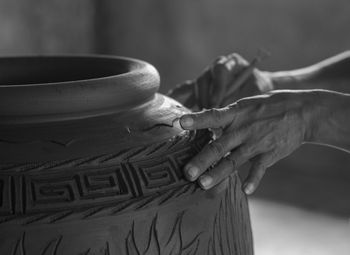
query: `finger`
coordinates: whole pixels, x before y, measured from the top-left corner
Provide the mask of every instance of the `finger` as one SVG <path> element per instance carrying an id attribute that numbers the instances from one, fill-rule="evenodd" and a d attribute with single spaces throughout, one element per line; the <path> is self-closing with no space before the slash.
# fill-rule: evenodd
<path id="1" fill-rule="evenodd" d="M 230 75 L 231 65 L 228 64 L 233 61 L 224 57 L 222 57 L 215 62 L 211 69 L 212 79 L 212 88 L 211 103 L 211 107 L 216 107 L 220 106 L 222 100 L 223 100 L 226 89 L 226 87 L 228 84 L 230 80 Z"/>
<path id="2" fill-rule="evenodd" d="M 188 80 L 181 84 L 176 85 L 175 88 L 170 90 L 167 94 L 167 96 L 171 97 L 176 100 L 180 102 L 184 101 L 187 98 L 191 96 L 192 93 L 193 95 L 193 87 L 194 81 Z"/>
<path id="3" fill-rule="evenodd" d="M 272 165 L 272 156 L 270 153 L 266 153 L 258 156 L 251 160 L 252 163 L 248 176 L 245 181 L 243 186 L 244 192 L 248 195 L 252 194 L 257 188 L 266 171 L 267 168 L 271 165 Z"/>
<path id="4" fill-rule="evenodd" d="M 209 98 L 211 86 L 212 79 L 210 69 L 208 68 L 204 70 L 204 72 L 196 80 L 198 92 L 198 99 L 197 97 L 198 102 L 197 102 L 200 109 L 205 108 L 209 108 L 210 106 Z"/>
<path id="5" fill-rule="evenodd" d="M 199 184 L 202 188 L 206 190 L 211 188 L 222 181 L 235 171 L 235 166 L 234 162 L 227 158 L 223 158 L 213 169 L 200 176 L 198 180 L 199 180 Z"/>
<path id="6" fill-rule="evenodd" d="M 212 138 L 213 140 L 217 140 L 219 138 L 223 135 L 223 129 L 221 128 L 213 128 L 209 130 L 212 132 Z"/>
<path id="7" fill-rule="evenodd" d="M 195 94 L 191 94 L 187 99 L 182 102 L 180 100 L 179 102 L 186 107 L 192 110 L 193 112 L 196 105 L 196 101 L 194 95 Z"/>
<path id="8" fill-rule="evenodd" d="M 232 161 L 234 161 L 237 168 L 241 166 L 252 158 L 256 156 L 258 152 L 256 150 L 255 146 L 251 145 L 245 145 L 247 144 L 243 145 L 242 145 L 236 149 L 231 152 L 230 155 L 226 156 Z M 242 139 L 240 142 L 241 142 L 244 140 Z"/>
<path id="9" fill-rule="evenodd" d="M 228 59 L 231 59 L 235 61 L 237 69 L 241 69 L 236 71 L 240 71 L 249 65 L 248 61 L 240 55 L 236 53 L 232 53 L 227 56 Z"/>
<path id="10" fill-rule="evenodd" d="M 185 175 L 188 180 L 192 181 L 196 180 L 199 176 L 212 166 L 212 165 L 220 160 L 234 147 L 238 146 L 238 145 L 242 138 L 237 139 L 230 134 L 225 134 L 227 135 L 222 136 L 218 139 L 206 145 L 197 155 L 192 158 L 190 162 L 188 162 L 184 168 Z"/>
<path id="11" fill-rule="evenodd" d="M 183 115 L 180 119 L 180 123 L 183 129 L 190 130 L 210 128 L 217 128 L 224 127 L 232 122 L 234 117 L 233 108 L 229 108 L 225 107 L 220 109 L 213 109 L 202 111 L 202 112 Z"/>
<path id="12" fill-rule="evenodd" d="M 239 55 L 235 53 L 228 55 L 228 59 L 230 59 L 230 61 L 234 63 L 234 68 L 232 68 L 231 73 L 230 79 L 227 86 L 226 91 L 226 92 L 231 91 L 228 95 L 227 92 L 226 95 L 223 100 L 222 105 L 226 105 L 231 103 L 237 100 L 238 99 L 237 95 L 242 93 L 240 91 L 242 87 L 240 86 L 235 86 L 237 79 L 239 79 L 240 74 L 246 69 L 249 64 L 244 58 Z"/>
<path id="13" fill-rule="evenodd" d="M 171 97 L 186 107 L 192 109 L 196 105 L 196 101 L 194 93 L 194 89 L 195 81 L 191 80 L 188 80 L 181 84 L 178 84 L 174 89 L 170 90 L 167 94 L 167 96 Z"/>

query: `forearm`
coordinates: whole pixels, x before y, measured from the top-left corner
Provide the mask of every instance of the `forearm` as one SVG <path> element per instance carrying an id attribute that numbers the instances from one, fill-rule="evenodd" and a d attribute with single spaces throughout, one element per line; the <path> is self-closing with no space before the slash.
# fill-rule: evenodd
<path id="1" fill-rule="evenodd" d="M 315 101 L 315 105 L 310 113 L 310 129 L 305 142 L 320 144 L 338 148 L 350 153 L 350 94 L 347 94 L 329 91 L 315 91 L 317 94 L 317 101 Z"/>
<path id="2" fill-rule="evenodd" d="M 289 71 L 271 72 L 267 72 L 267 74 L 270 78 L 275 89 L 320 89 L 331 90 L 346 93 L 350 93 L 350 51 L 347 51 L 308 67 Z"/>

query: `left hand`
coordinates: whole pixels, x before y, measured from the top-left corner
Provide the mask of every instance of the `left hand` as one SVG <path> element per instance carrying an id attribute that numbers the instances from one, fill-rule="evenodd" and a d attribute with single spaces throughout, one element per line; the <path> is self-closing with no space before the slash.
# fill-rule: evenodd
<path id="1" fill-rule="evenodd" d="M 239 88 L 232 94 L 229 95 L 228 92 L 239 74 L 250 64 L 245 59 L 236 53 L 233 53 L 226 56 L 221 56 L 205 69 L 201 75 L 196 80 L 190 80 L 176 86 L 173 90 L 169 91 L 168 95 L 181 103 L 185 106 L 193 110 L 209 109 L 215 107 L 221 107 L 233 102 L 240 98 L 256 95 L 273 89 L 273 85 L 268 72 L 263 72 L 257 69 L 254 70 L 250 78 Z"/>
<path id="2" fill-rule="evenodd" d="M 314 110 L 318 104 L 318 93 L 311 91 L 273 91 L 272 93 L 248 98 L 244 98 L 226 107 L 219 109 L 213 109 L 191 114 L 187 114 L 181 117 L 180 123 L 183 128 L 188 130 L 203 129 L 209 128 L 214 129 L 222 128 L 223 132 L 221 136 L 204 147 L 184 168 L 185 176 L 191 181 L 199 180 L 199 184 L 205 189 L 209 189 L 224 179 L 245 162 L 251 161 L 251 165 L 249 173 L 244 185 L 244 189 L 247 194 L 254 192 L 268 167 L 290 154 L 302 144 L 311 131 L 312 116 L 318 113 Z"/>

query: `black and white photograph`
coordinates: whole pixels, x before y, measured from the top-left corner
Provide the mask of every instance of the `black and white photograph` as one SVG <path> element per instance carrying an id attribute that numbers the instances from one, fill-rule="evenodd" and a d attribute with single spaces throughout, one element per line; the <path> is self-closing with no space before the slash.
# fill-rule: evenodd
<path id="1" fill-rule="evenodd" d="M 196 0 L 0 0 L 0 255 L 350 255 L 350 2 L 346 0 Z"/>

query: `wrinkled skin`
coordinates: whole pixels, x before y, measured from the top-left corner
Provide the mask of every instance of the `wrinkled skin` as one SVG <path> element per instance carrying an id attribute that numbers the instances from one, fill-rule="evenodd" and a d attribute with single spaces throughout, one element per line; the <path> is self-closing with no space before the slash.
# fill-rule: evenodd
<path id="1" fill-rule="evenodd" d="M 310 119 L 312 108 L 311 103 L 315 96 L 313 92 L 292 91 L 278 91 L 268 95 L 256 96 L 242 99 L 224 108 L 208 110 L 183 116 L 180 120 L 181 126 L 185 129 L 190 130 L 210 128 L 221 128 L 223 131 L 221 136 L 210 143 L 185 166 L 185 174 L 189 180 L 194 181 L 198 179 L 201 186 L 205 189 L 211 188 L 232 173 L 238 167 L 247 162 L 251 162 L 249 174 L 245 182 L 244 189 L 247 194 L 254 192 L 268 167 L 290 154 L 304 142 L 307 135 L 307 130 L 310 130 Z"/>
<path id="2" fill-rule="evenodd" d="M 178 85 L 167 94 L 194 111 L 205 109 L 210 109 L 214 107 L 222 107 L 234 102 L 238 99 L 255 95 L 259 95 L 260 93 L 272 90 L 273 86 L 268 75 L 258 69 L 254 69 L 253 73 L 243 86 L 233 90 L 233 93 L 229 95 L 227 92 L 232 86 L 237 77 L 249 64 L 246 60 L 236 53 L 225 56 L 220 56 L 209 66 L 205 69 L 199 77 L 193 80 L 190 80 Z M 195 181 L 213 162 L 218 161 L 221 155 L 215 151 L 210 153 L 211 146 L 215 146 L 216 143 L 209 145 L 203 155 L 210 154 L 209 159 L 208 163 L 200 164 L 200 169 L 197 174 L 191 177 L 188 173 L 188 170 L 185 170 L 185 174 L 190 181 Z M 235 166 L 232 166 L 232 161 L 225 160 L 224 173 L 221 171 L 217 171 L 218 177 L 212 172 L 214 181 L 209 186 L 201 185 L 203 188 L 208 189 L 227 176 L 231 173 L 238 167 L 238 160 Z M 222 133 L 222 129 L 214 126 L 208 126 L 205 128 L 210 128 L 219 137 Z M 201 160 L 201 153 L 190 162 Z M 205 179 L 204 175 L 201 180 Z M 190 165 L 185 168 L 188 169 Z M 224 135 L 222 139 L 226 137 Z"/>
<path id="3" fill-rule="evenodd" d="M 249 79 L 239 89 L 232 86 L 244 69 L 249 65 L 241 56 L 234 54 L 219 58 L 205 70 L 197 79 L 178 85 L 169 95 L 193 110 L 211 109 L 196 113 L 185 115 L 180 119 L 180 123 L 184 129 L 192 130 L 208 128 L 214 132 L 214 140 L 210 143 L 184 167 L 185 176 L 191 181 L 198 180 L 203 189 L 209 189 L 224 179 L 246 162 L 251 162 L 249 174 L 243 185 L 244 191 L 248 194 L 253 193 L 259 184 L 267 168 L 291 153 L 305 142 L 328 146 L 350 153 L 350 71 L 350 51 L 347 51 L 302 69 L 277 72 L 265 72 L 255 69 Z M 261 93 L 268 93 L 258 96 L 253 96 Z M 282 90 L 270 91 L 277 88 Z"/>

